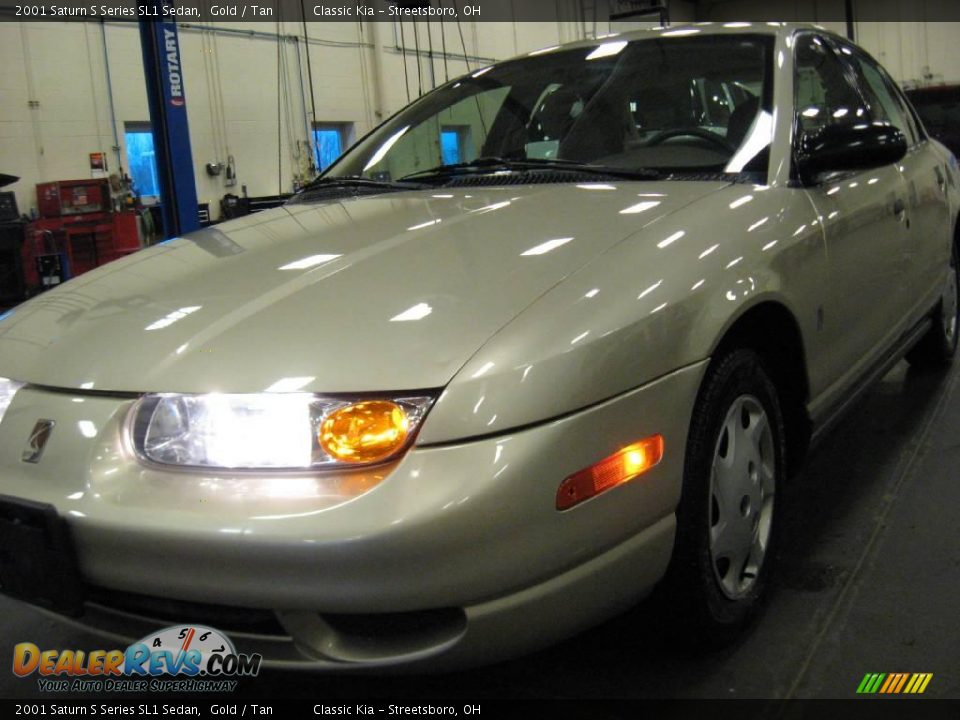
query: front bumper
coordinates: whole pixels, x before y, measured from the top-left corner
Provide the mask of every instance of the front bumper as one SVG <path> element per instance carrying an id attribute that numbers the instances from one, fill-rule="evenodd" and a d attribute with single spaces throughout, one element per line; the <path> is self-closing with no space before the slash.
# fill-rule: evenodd
<path id="1" fill-rule="evenodd" d="M 444 667 L 490 661 L 552 642 L 623 610 L 649 591 L 664 573 L 673 546 L 674 510 L 679 499 L 686 431 L 705 362 L 669 375 L 622 396 L 564 418 L 500 436 L 441 446 L 415 448 L 393 466 L 343 476 L 344 482 L 367 483 L 373 488 L 347 502 L 335 502 L 310 475 L 257 476 L 248 474 L 169 472 L 137 463 L 123 441 L 123 423 L 133 399 L 24 387 L 0 424 L 0 493 L 52 504 L 69 522 L 84 582 L 98 589 L 98 600 L 78 622 L 122 639 L 135 639 L 164 623 L 159 617 L 110 609 L 110 592 L 270 611 L 284 630 L 271 639 L 258 632 L 235 640 L 239 646 L 258 643 L 266 661 L 281 665 L 349 669 L 402 665 Z M 646 474 L 563 513 L 555 511 L 556 490 L 564 478 L 633 441 L 658 432 L 665 437 L 664 461 Z M 397 617 L 399 613 L 424 618 L 400 633 L 353 633 L 333 617 Z M 53 418 L 57 424 L 39 464 L 19 460 L 36 419 Z"/>

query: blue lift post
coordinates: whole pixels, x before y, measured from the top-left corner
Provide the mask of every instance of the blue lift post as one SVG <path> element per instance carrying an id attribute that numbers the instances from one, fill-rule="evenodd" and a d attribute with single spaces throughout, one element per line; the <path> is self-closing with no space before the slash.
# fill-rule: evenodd
<path id="1" fill-rule="evenodd" d="M 175 3 L 165 0 L 148 0 L 146 6 L 152 9 L 153 20 L 139 20 L 139 26 L 145 76 L 160 189 L 165 238 L 175 237 L 199 229 L 198 203 L 188 125 L 186 102 L 177 28 L 173 15 L 164 14 L 164 7 L 173 7 Z"/>

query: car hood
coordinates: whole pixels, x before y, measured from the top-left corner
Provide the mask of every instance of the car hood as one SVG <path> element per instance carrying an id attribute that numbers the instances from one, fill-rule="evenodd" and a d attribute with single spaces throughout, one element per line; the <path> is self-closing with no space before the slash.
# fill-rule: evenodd
<path id="1" fill-rule="evenodd" d="M 17 307 L 0 321 L 0 375 L 52 387 L 134 392 L 240 392 L 283 391 L 340 392 L 425 389 L 444 386 L 492 335 L 563 279 L 618 242 L 671 213 L 728 184 L 716 182 L 624 182 L 403 192 L 318 204 L 290 205 L 217 226 L 147 249 L 89 273 Z"/>

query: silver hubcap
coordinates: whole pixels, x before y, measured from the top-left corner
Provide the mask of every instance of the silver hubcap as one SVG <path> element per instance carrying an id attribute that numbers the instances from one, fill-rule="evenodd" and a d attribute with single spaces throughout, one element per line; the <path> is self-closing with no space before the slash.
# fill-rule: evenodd
<path id="1" fill-rule="evenodd" d="M 754 396 L 742 395 L 733 402 L 724 421 L 716 444 L 710 482 L 709 525 L 709 540 L 711 560 L 716 579 L 725 595 L 731 599 L 741 598 L 751 590 L 759 574 L 768 547 L 774 503 L 776 470 L 773 435 L 767 415 L 759 401 Z"/>
<path id="2" fill-rule="evenodd" d="M 952 346 L 954 341 L 957 330 L 958 289 L 956 269 L 951 266 L 948 273 L 946 284 L 942 301 L 942 318 L 944 334 L 948 344 Z"/>

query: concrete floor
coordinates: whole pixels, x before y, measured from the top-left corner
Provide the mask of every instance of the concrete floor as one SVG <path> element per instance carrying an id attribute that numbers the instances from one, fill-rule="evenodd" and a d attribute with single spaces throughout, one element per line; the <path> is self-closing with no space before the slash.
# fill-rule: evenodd
<path id="1" fill-rule="evenodd" d="M 389 698 L 443 699 L 602 697 L 633 698 L 852 698 L 865 672 L 933 672 L 927 697 L 960 698 L 960 627 L 957 594 L 960 589 L 960 537 L 955 520 L 960 503 L 960 361 L 949 373 L 916 374 L 902 363 L 869 392 L 817 448 L 785 497 L 789 514 L 776 587 L 765 612 L 738 645 L 719 651 L 680 650 L 653 602 L 543 652 L 501 665 L 445 676 L 343 678 L 267 671 L 238 688 L 237 697 Z M 0 663 L 8 663 L 14 643 L 30 639 L 43 647 L 102 648 L 100 641 L 59 625 L 27 607 L 0 598 Z M 0 672 L 0 697 L 39 697 L 35 680 L 19 680 L 9 672 Z"/>

